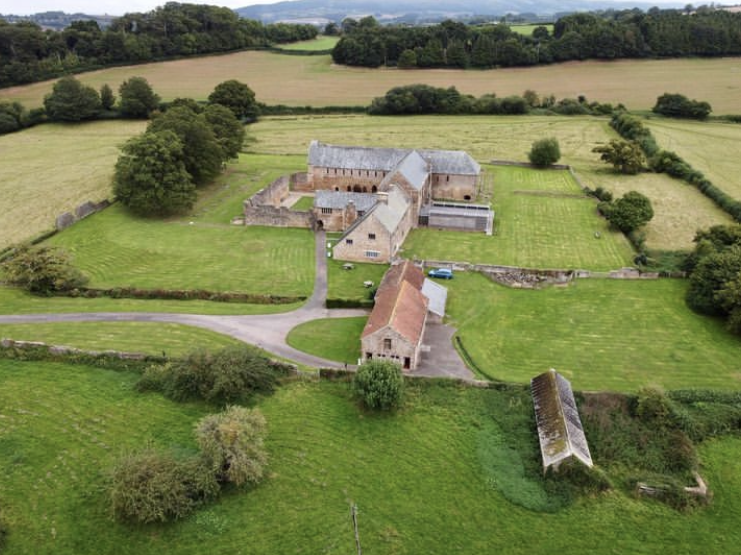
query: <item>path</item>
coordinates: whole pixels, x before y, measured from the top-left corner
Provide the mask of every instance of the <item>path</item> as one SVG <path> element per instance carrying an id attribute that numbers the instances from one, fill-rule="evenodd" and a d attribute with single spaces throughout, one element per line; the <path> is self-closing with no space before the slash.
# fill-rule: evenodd
<path id="1" fill-rule="evenodd" d="M 211 330 L 257 346 L 271 353 L 307 366 L 337 368 L 344 367 L 344 363 L 332 361 L 311 355 L 295 349 L 286 343 L 286 338 L 291 329 L 302 323 L 323 318 L 338 318 L 368 315 L 368 311 L 357 309 L 326 309 L 325 304 L 328 284 L 325 231 L 321 230 L 315 233 L 316 264 L 314 289 L 311 296 L 304 305 L 294 311 L 276 314 L 239 316 L 141 312 L 134 313 L 120 312 L 8 315 L 0 315 L 0 324 L 72 322 L 156 322 L 182 324 Z M 457 365 L 448 372 L 440 366 L 433 372 L 435 376 L 463 377 Z"/>

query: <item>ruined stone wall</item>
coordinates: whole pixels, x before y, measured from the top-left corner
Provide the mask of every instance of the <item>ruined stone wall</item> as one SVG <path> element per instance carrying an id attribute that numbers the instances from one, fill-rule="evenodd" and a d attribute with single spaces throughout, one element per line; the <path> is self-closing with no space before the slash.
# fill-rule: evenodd
<path id="1" fill-rule="evenodd" d="M 477 177 L 472 175 L 461 175 L 433 174 L 431 179 L 432 187 L 432 197 L 435 199 L 446 199 L 467 201 L 476 199 Z"/>
<path id="2" fill-rule="evenodd" d="M 283 176 L 274 181 L 271 185 L 259 191 L 249 199 L 244 202 L 244 225 L 256 225 L 280 227 L 289 227 L 312 228 L 314 224 L 314 217 L 312 211 L 294 211 L 281 205 L 282 201 L 288 196 L 290 180 L 288 176 Z"/>
<path id="3" fill-rule="evenodd" d="M 313 190 L 331 190 L 363 192 L 372 192 L 373 186 L 377 187 L 388 172 L 372 170 L 355 170 L 319 167 L 311 167 L 309 171 L 313 185 Z M 361 190 L 355 190 L 357 186 Z"/>
<path id="4" fill-rule="evenodd" d="M 62 230 L 70 226 L 77 221 L 102 210 L 112 204 L 106 199 L 97 203 L 92 201 L 88 201 L 78 206 L 73 212 L 66 212 L 57 217 L 55 221 L 55 228 L 58 230 Z"/>

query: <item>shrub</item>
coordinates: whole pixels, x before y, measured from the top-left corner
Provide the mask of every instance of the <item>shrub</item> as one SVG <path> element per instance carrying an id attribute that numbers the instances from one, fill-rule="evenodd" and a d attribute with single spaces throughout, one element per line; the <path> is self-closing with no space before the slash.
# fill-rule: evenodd
<path id="1" fill-rule="evenodd" d="M 264 438 L 266 431 L 266 421 L 259 410 L 230 405 L 224 412 L 207 416 L 200 420 L 196 429 L 196 437 L 204 462 L 218 481 L 233 483 L 238 486 L 248 483 L 257 483 L 263 478 L 268 456 L 264 446 Z"/>
<path id="2" fill-rule="evenodd" d="M 111 473 L 110 497 L 113 514 L 119 520 L 142 523 L 162 522 L 183 517 L 205 501 L 216 496 L 219 490 L 219 486 L 210 470 L 197 459 L 182 461 L 169 454 L 148 449 L 139 453 L 125 455 L 118 463 Z"/>
<path id="3" fill-rule="evenodd" d="M 629 233 L 647 224 L 653 217 L 654 213 L 650 200 L 644 195 L 635 191 L 630 191 L 613 203 L 605 214 L 609 221 L 619 229 L 625 233 Z"/>
<path id="4" fill-rule="evenodd" d="M 528 155 L 530 162 L 534 165 L 540 167 L 547 167 L 557 162 L 561 157 L 559 142 L 554 138 L 545 138 L 534 142 Z"/>
<path id="5" fill-rule="evenodd" d="M 137 384 L 138 390 L 158 390 L 174 400 L 203 399 L 210 402 L 221 404 L 244 399 L 257 392 L 268 393 L 273 391 L 280 374 L 287 375 L 288 367 L 273 362 L 259 354 L 251 346 L 234 346 L 212 353 L 200 350 L 191 353 L 184 359 L 170 362 L 164 365 L 150 367 Z"/>
<path id="6" fill-rule="evenodd" d="M 361 365 L 358 369 L 353 382 L 355 391 L 367 408 L 378 410 L 390 410 L 400 405 L 402 399 L 404 386 L 403 378 L 400 366 L 392 362 L 380 360 L 370 360 Z"/>
<path id="7" fill-rule="evenodd" d="M 5 272 L 5 279 L 10 283 L 24 288 L 33 294 L 48 295 L 60 291 L 69 291 L 85 284 L 88 280 L 79 270 L 72 265 L 70 255 L 60 248 L 44 246 L 31 247 L 28 243 L 15 248 L 13 253 L 2 265 Z"/>
<path id="8" fill-rule="evenodd" d="M 674 94 L 666 93 L 656 99 L 658 100 L 652 110 L 654 112 L 669 117 L 696 119 L 706 119 L 712 110 L 709 103 L 702 101 L 691 100 L 680 94 Z"/>

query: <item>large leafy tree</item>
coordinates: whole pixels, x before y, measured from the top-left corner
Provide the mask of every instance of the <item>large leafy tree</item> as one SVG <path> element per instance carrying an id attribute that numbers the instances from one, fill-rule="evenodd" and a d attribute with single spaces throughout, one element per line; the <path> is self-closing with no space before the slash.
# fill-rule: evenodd
<path id="1" fill-rule="evenodd" d="M 168 215 L 182 212 L 192 207 L 196 197 L 195 186 L 183 162 L 184 154 L 182 143 L 176 134 L 167 130 L 154 132 L 149 132 L 129 140 L 124 146 L 116 165 L 113 189 L 116 196 L 120 201 L 134 212 L 141 215 Z"/>
<path id="2" fill-rule="evenodd" d="M 630 191 L 603 210 L 607 218 L 613 225 L 625 233 L 633 231 L 645 225 L 653 218 L 654 212 L 650 200 L 644 195 L 635 191 Z"/>
<path id="3" fill-rule="evenodd" d="M 237 80 L 228 80 L 217 85 L 208 98 L 209 103 L 214 104 L 219 104 L 226 107 L 231 110 L 238 119 L 250 121 L 255 120 L 259 114 L 259 109 L 255 97 L 255 93 L 251 90 L 249 86 Z"/>
<path id="4" fill-rule="evenodd" d="M 51 93 L 44 98 L 44 107 L 50 120 L 73 122 L 95 118 L 101 110 L 101 101 L 97 91 L 93 87 L 85 86 L 73 77 L 64 77 L 55 83 Z"/>
<path id="5" fill-rule="evenodd" d="M 703 101 L 689 100 L 685 95 L 666 93 L 657 98 L 656 104 L 651 111 L 669 117 L 696 119 L 705 119 L 711 113 L 712 109 L 709 103 Z"/>
<path id="6" fill-rule="evenodd" d="M 167 130 L 173 132 L 179 139 L 182 146 L 182 160 L 187 171 L 192 177 L 196 185 L 203 185 L 211 181 L 221 170 L 223 162 L 228 158 L 218 140 L 211 126 L 203 113 L 197 113 L 185 105 L 180 105 L 172 108 L 154 118 L 148 127 L 148 131 L 158 132 Z"/>
<path id="7" fill-rule="evenodd" d="M 151 86 L 145 78 L 141 77 L 132 77 L 122 83 L 119 88 L 120 102 L 120 111 L 124 116 L 134 118 L 147 118 L 158 106 L 160 98 L 153 90 Z"/>
<path id="8" fill-rule="evenodd" d="M 544 138 L 534 142 L 528 155 L 531 163 L 539 167 L 546 167 L 556 163 L 561 157 L 559 142 L 554 138 Z"/>
<path id="9" fill-rule="evenodd" d="M 244 142 L 245 134 L 244 126 L 227 107 L 217 104 L 213 104 L 206 107 L 203 113 L 224 153 L 225 159 L 232 159 L 237 157 L 241 149 Z"/>
<path id="10" fill-rule="evenodd" d="M 370 409 L 381 410 L 388 410 L 398 407 L 401 403 L 403 395 L 404 383 L 401 369 L 399 365 L 389 361 L 373 359 L 366 362 L 359 366 L 353 381 L 355 391 L 366 407 Z"/>
<path id="11" fill-rule="evenodd" d="M 645 159 L 640 145 L 634 141 L 625 141 L 612 139 L 608 144 L 595 147 L 592 151 L 601 155 L 600 159 L 605 162 L 611 164 L 617 170 L 625 174 L 636 174 L 644 167 Z"/>

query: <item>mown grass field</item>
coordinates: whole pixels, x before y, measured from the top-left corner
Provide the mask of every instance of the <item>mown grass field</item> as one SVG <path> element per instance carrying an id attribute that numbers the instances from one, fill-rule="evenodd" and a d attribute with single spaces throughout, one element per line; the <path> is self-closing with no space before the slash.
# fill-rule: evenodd
<path id="1" fill-rule="evenodd" d="M 651 118 L 646 122 L 662 148 L 676 152 L 696 169 L 702 172 L 719 188 L 736 199 L 741 199 L 741 158 L 739 154 L 739 144 L 741 144 L 741 125 L 722 123 L 696 122 L 657 118 Z"/>
<path id="2" fill-rule="evenodd" d="M 551 33 L 553 32 L 553 24 L 541 24 L 510 24 L 509 26 L 511 30 L 517 33 L 522 35 L 531 36 L 534 30 L 538 27 L 543 26 Z"/>
<path id="3" fill-rule="evenodd" d="M 39 126 L 20 132 L 0 136 L 0 249 L 13 243 L 28 239 L 54 228 L 55 218 L 89 200 L 98 201 L 111 197 L 111 181 L 120 146 L 128 139 L 144 130 L 145 122 L 123 120 L 72 125 L 52 124 Z"/>
<path id="4" fill-rule="evenodd" d="M 61 364 L 0 361 L 0 404 L 3 414 L 0 493 L 11 533 L 6 555 L 25 553 L 75 555 L 110 553 L 145 555 L 151 553 L 196 554 L 207 546 L 210 553 L 314 553 L 343 554 L 356 552 L 349 505 L 357 503 L 359 533 L 364 553 L 481 553 L 544 554 L 559 551 L 577 554 L 640 553 L 733 553 L 741 540 L 737 520 L 741 505 L 741 439 L 725 439 L 706 443 L 701 449 L 704 477 L 715 492 L 712 506 L 686 514 L 618 492 L 583 499 L 552 514 L 527 509 L 508 498 L 541 493 L 538 478 L 523 473 L 537 455 L 537 442 L 516 451 L 507 443 L 521 429 L 510 429 L 512 412 L 530 411 L 528 406 L 512 407 L 508 392 L 427 385 L 410 388 L 402 411 L 392 416 L 376 416 L 359 411 L 345 384 L 298 382 L 283 387 L 259 404 L 269 423 L 270 476 L 252 491 L 228 493 L 215 503 L 177 524 L 131 528 L 111 521 L 104 497 L 105 472 L 122 452 L 148 443 L 187 452 L 195 447 L 190 429 L 211 408 L 173 403 L 157 395 L 132 392 L 135 375 Z M 511 466 L 491 466 L 491 448 L 509 453 Z"/>
<path id="5" fill-rule="evenodd" d="M 90 277 L 89 287 L 133 286 L 138 288 L 191 289 L 204 289 L 216 291 L 235 291 L 261 294 L 310 295 L 313 288 L 315 258 L 313 235 L 309 230 L 217 225 L 190 225 L 186 222 L 170 222 L 132 217 L 119 204 L 89 217 L 50 239 L 49 244 L 66 248 L 73 256 L 75 265 Z"/>
<path id="6" fill-rule="evenodd" d="M 330 318 L 312 321 L 301 324 L 292 329 L 287 338 L 288 344 L 301 351 L 330 360 L 352 364 L 356 364 L 361 355 L 360 350 L 360 336 L 367 321 L 367 317 L 354 317 L 350 318 Z"/>
<path id="7" fill-rule="evenodd" d="M 339 40 L 339 37 L 323 35 L 311 40 L 283 44 L 277 47 L 283 50 L 299 50 L 312 51 L 331 50 Z"/>
<path id="8" fill-rule="evenodd" d="M 0 324 L 0 337 L 31 341 L 41 341 L 51 345 L 61 345 L 89 350 L 113 350 L 161 355 L 164 351 L 168 356 L 182 355 L 198 348 L 213 350 L 241 343 L 235 339 L 212 331 L 190 326 L 163 323 L 97 322 L 67 322 L 61 323 L 13 324 Z"/>
<path id="9" fill-rule="evenodd" d="M 463 93 L 478 95 L 495 92 L 500 96 L 522 94 L 527 88 L 544 95 L 553 94 L 560 98 L 584 95 L 591 100 L 624 104 L 631 109 L 650 109 L 662 93 L 675 90 L 681 82 L 683 95 L 711 102 L 716 114 L 741 113 L 740 58 L 596 61 L 574 62 L 537 67 L 488 70 L 411 70 L 354 68 L 333 65 L 330 56 L 291 56 L 267 52 L 248 51 L 224 55 L 106 69 L 79 75 L 82 81 L 98 89 L 106 82 L 116 91 L 123 81 L 133 76 L 144 76 L 164 100 L 189 96 L 204 101 L 217 84 L 229 79 L 237 79 L 250 85 L 260 101 L 271 104 L 327 106 L 332 105 L 365 105 L 394 86 L 420 83 L 444 87 L 455 86 Z M 18 100 L 29 108 L 41 105 L 45 94 L 51 91 L 52 81 L 0 90 L 0 99 Z"/>
<path id="10" fill-rule="evenodd" d="M 612 172 L 591 149 L 616 137 L 607 118 L 586 117 L 540 116 L 448 116 L 374 117 L 355 115 L 351 116 L 326 116 L 279 118 L 266 118 L 252 127 L 255 140 L 249 147 L 252 152 L 304 154 L 311 139 L 318 139 L 328 143 L 379 146 L 420 147 L 465 150 L 481 163 L 494 159 L 525 161 L 532 144 L 536 139 L 553 136 L 559 140 L 562 155 L 561 162 L 574 166 L 584 185 L 593 188 L 604 186 L 618 194 L 637 189 L 652 199 L 656 215 L 646 228 L 648 246 L 653 249 L 670 250 L 690 250 L 696 229 L 730 222 L 730 218 L 697 190 L 665 175 L 645 173 L 634 176 L 625 176 Z"/>
<path id="11" fill-rule="evenodd" d="M 632 249 L 623 235 L 610 230 L 606 221 L 597 214 L 595 200 L 585 196 L 567 171 L 537 171 L 529 168 L 490 166 L 485 169 L 494 173 L 493 208 L 495 212 L 495 233 L 491 236 L 479 233 L 465 233 L 432 229 L 417 229 L 412 231 L 402 247 L 405 256 L 415 259 L 456 261 L 540 268 L 610 270 L 632 264 Z"/>
<path id="12" fill-rule="evenodd" d="M 741 389 L 741 339 L 726 331 L 722 321 L 695 314 L 683 303 L 687 283 L 680 280 L 633 281 L 586 279 L 577 281 L 566 288 L 550 288 L 536 291 L 511 289 L 495 284 L 478 274 L 458 272 L 449 285 L 448 315 L 478 367 L 490 377 L 523 383 L 549 368 L 555 368 L 571 380 L 575 389 L 633 391 L 645 386 L 659 386 L 667 389 L 698 388 Z"/>
<path id="13" fill-rule="evenodd" d="M 280 304 L 254 304 L 215 302 L 196 300 L 148 300 L 101 298 L 92 299 L 82 298 L 33 296 L 20 289 L 0 286 L 0 314 L 66 313 L 89 312 L 163 312 L 201 314 L 243 315 L 258 314 L 270 314 L 290 311 L 299 307 L 302 303 Z"/>
<path id="14" fill-rule="evenodd" d="M 360 300 L 369 298 L 370 288 L 365 287 L 364 281 L 372 281 L 374 286 L 378 286 L 385 273 L 388 269 L 388 265 L 382 264 L 373 264 L 353 263 L 353 270 L 347 270 L 343 269 L 344 262 L 330 259 L 327 261 L 328 273 L 328 298 L 335 298 Z"/>

